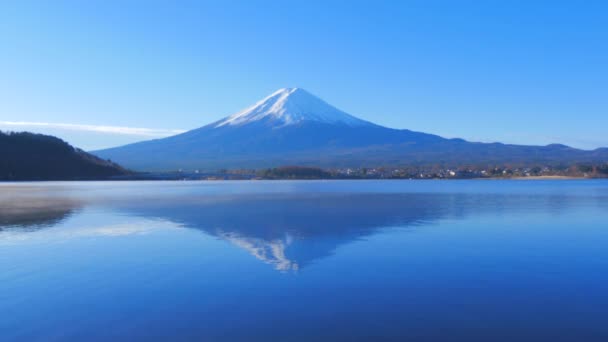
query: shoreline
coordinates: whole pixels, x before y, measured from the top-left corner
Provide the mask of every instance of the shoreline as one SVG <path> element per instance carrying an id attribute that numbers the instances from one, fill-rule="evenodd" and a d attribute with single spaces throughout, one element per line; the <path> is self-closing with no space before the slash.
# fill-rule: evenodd
<path id="1" fill-rule="evenodd" d="M 572 180 L 608 180 L 606 177 L 586 177 L 564 176 L 530 176 L 526 177 L 500 177 L 466 178 L 282 178 L 266 179 L 262 178 L 240 179 L 147 179 L 143 178 L 129 179 L 78 179 L 68 180 L 64 179 L 52 180 L 53 179 L 45 180 L 0 180 L 0 184 L 19 183 L 67 182 L 206 182 L 261 181 L 472 181 L 495 181 L 499 180 L 510 181 L 534 181 L 557 180 L 563 181 Z"/>

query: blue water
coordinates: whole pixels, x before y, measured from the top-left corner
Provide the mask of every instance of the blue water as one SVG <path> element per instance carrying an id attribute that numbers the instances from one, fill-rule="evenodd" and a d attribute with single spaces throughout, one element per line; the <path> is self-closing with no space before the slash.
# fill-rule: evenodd
<path id="1" fill-rule="evenodd" d="M 608 181 L 304 181 L 234 182 L 130 182 L 0 183 L 0 341 L 97 340 L 316 341 L 325 340 L 472 341 L 608 341 Z"/>

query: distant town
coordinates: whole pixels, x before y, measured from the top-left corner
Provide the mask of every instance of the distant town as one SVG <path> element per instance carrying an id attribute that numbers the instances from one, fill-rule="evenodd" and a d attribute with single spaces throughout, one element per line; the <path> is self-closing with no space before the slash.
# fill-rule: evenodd
<path id="1" fill-rule="evenodd" d="M 127 176 L 131 178 L 162 180 L 256 180 L 305 179 L 526 179 L 579 178 L 608 178 L 608 163 L 603 164 L 585 164 L 564 166 L 509 167 L 511 166 L 445 168 L 437 166 L 425 167 L 388 167 L 366 168 L 330 168 L 326 169 L 300 166 L 286 166 L 274 168 L 256 169 L 224 169 L 212 172 L 197 170 L 177 170 L 172 172 L 154 173 L 140 173 L 134 176 Z"/>

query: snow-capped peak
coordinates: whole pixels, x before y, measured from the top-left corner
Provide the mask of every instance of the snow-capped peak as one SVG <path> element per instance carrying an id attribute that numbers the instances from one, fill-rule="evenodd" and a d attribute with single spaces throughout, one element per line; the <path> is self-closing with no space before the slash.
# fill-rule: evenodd
<path id="1" fill-rule="evenodd" d="M 282 88 L 248 108 L 224 119 L 217 123 L 215 127 L 219 127 L 229 125 L 242 125 L 264 119 L 271 119 L 280 126 L 285 126 L 298 123 L 304 121 L 312 121 L 335 124 L 343 124 L 351 126 L 355 126 L 370 125 L 371 123 L 357 118 L 342 111 L 332 106 L 301 88 Z"/>

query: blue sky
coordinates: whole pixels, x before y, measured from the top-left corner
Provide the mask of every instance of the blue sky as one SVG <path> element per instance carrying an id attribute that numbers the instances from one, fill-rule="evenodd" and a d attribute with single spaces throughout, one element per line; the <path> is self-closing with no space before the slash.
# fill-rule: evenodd
<path id="1" fill-rule="evenodd" d="M 478 141 L 499 141 L 524 144 L 563 143 L 587 149 L 608 145 L 608 1 L 278 1 L 7 1 L 0 3 L 0 130 L 27 130 L 54 134 L 86 149 L 107 147 L 195 128 L 236 112 L 281 87 L 301 87 L 353 115 L 390 127 L 403 128 Z"/>

